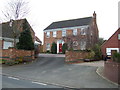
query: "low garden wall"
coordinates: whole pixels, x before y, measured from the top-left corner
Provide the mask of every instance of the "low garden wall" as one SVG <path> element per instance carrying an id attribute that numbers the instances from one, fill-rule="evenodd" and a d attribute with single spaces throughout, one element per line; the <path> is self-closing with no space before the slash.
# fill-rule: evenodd
<path id="1" fill-rule="evenodd" d="M 34 51 L 20 50 L 12 48 L 8 48 L 10 49 L 4 49 L 6 50 L 2 49 L 4 50 L 0 50 L 0 56 L 1 54 L 0 59 L 1 60 L 15 60 L 19 58 L 28 59 L 26 58 L 30 59 L 34 59 Z"/>
<path id="2" fill-rule="evenodd" d="M 66 57 L 65 60 L 66 62 L 70 62 L 78 60 L 78 62 L 83 62 L 83 59 L 87 59 L 91 56 L 91 52 L 81 51 L 66 51 L 65 56 Z"/>
<path id="3" fill-rule="evenodd" d="M 114 62 L 111 60 L 107 61 L 104 63 L 104 76 L 110 80 L 119 84 L 120 84 L 120 63 Z"/>

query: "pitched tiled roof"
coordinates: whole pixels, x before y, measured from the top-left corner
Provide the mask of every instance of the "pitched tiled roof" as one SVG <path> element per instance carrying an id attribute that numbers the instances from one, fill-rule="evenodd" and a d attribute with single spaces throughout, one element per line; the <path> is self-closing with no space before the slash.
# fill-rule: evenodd
<path id="1" fill-rule="evenodd" d="M 0 24 L 0 27 L 2 27 L 0 30 L 1 33 L 2 31 L 2 37 L 10 38 L 14 38 L 14 35 L 12 27 L 9 26 L 10 21 L 8 22 L 4 22 Z M 20 19 L 18 20 L 14 20 L 14 23 L 24 21 L 22 20 L 27 20 L 25 19 Z M 19 32 L 21 31 L 16 31 L 17 34 L 21 33 Z M 28 21 L 27 23 L 29 24 Z M 32 29 L 31 30 L 34 32 Z M 17 38 L 18 38 L 18 37 L 17 36 Z"/>
<path id="2" fill-rule="evenodd" d="M 9 25 L 9 23 L 2 23 L 1 25 L 0 23 L 0 27 L 2 27 L 0 30 L 1 33 L 2 31 L 2 37 L 13 38 L 13 36 L 14 38 L 12 29 Z"/>
<path id="3" fill-rule="evenodd" d="M 53 29 L 62 28 L 71 27 L 80 26 L 89 25 L 92 19 L 92 17 L 85 17 L 87 18 L 82 18 L 69 20 L 62 21 L 54 22 L 51 24 L 46 28 L 43 30 Z"/>
<path id="4" fill-rule="evenodd" d="M 42 43 L 42 42 L 36 35 L 35 37 L 35 41 L 40 42 L 38 43 Z"/>

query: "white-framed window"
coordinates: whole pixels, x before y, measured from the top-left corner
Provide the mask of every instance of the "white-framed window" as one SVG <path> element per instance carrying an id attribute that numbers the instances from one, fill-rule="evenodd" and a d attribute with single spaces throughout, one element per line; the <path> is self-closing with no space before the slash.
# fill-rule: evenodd
<path id="1" fill-rule="evenodd" d="M 53 37 L 56 37 L 57 33 L 57 31 L 53 31 Z"/>
<path id="2" fill-rule="evenodd" d="M 62 30 L 62 36 L 66 36 L 66 30 Z"/>
<path id="3" fill-rule="evenodd" d="M 77 29 L 74 29 L 73 31 L 73 35 L 77 35 Z"/>
<path id="4" fill-rule="evenodd" d="M 73 41 L 73 46 L 78 46 L 78 42 L 77 41 Z"/>
<path id="5" fill-rule="evenodd" d="M 111 51 L 113 50 L 117 50 L 115 51 L 119 52 L 119 48 L 106 48 L 106 53 L 107 55 L 111 55 L 112 54 Z"/>
<path id="6" fill-rule="evenodd" d="M 50 32 L 46 32 L 46 37 L 49 38 L 50 36 Z"/>
<path id="7" fill-rule="evenodd" d="M 50 50 L 50 43 L 47 43 L 46 46 L 46 50 Z"/>
<path id="8" fill-rule="evenodd" d="M 86 35 L 86 31 L 85 28 L 81 28 L 81 35 Z"/>
<path id="9" fill-rule="evenodd" d="M 8 41 L 4 41 L 3 45 L 3 49 L 8 49 L 9 47 L 13 47 L 13 42 Z"/>
<path id="10" fill-rule="evenodd" d="M 118 40 L 120 40 L 120 34 L 118 34 Z"/>
<path id="11" fill-rule="evenodd" d="M 86 41 L 82 41 L 81 40 L 80 45 L 81 50 L 85 50 L 86 48 Z"/>

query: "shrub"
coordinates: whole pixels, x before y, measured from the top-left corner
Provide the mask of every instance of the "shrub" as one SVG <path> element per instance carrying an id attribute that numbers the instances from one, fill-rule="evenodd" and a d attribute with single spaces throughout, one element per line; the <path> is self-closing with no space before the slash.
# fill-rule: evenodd
<path id="1" fill-rule="evenodd" d="M 95 55 L 94 51 L 92 51 L 90 52 L 89 50 L 89 54 L 90 53 L 86 58 L 87 59 L 93 59 Z"/>
<path id="2" fill-rule="evenodd" d="M 23 62 L 23 57 L 22 56 L 17 59 L 14 61 L 21 63 Z"/>
<path id="3" fill-rule="evenodd" d="M 102 58 L 102 54 L 101 50 L 100 45 L 96 44 L 92 49 L 93 50 L 95 54 L 94 59 L 99 60 L 103 59 Z"/>
<path id="4" fill-rule="evenodd" d="M 57 52 L 57 45 L 54 41 L 52 44 L 51 51 L 52 54 L 56 54 Z"/>
<path id="5" fill-rule="evenodd" d="M 4 63 L 7 65 L 10 65 L 11 66 L 15 64 L 15 60 L 8 60 Z"/>
<path id="6" fill-rule="evenodd" d="M 7 60 L 3 59 L 1 59 L 0 62 L 0 64 L 4 64 Z"/>
<path id="7" fill-rule="evenodd" d="M 62 47 L 62 53 L 65 54 L 65 52 L 68 48 L 67 43 L 64 43 Z"/>
<path id="8" fill-rule="evenodd" d="M 114 53 L 112 57 L 113 61 L 120 63 L 120 53 L 116 53 L 118 52 Z"/>

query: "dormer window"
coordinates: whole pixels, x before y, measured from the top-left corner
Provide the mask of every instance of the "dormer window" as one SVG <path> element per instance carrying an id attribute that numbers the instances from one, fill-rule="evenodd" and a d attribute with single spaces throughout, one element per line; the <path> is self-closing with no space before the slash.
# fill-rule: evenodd
<path id="1" fill-rule="evenodd" d="M 50 36 L 50 32 L 46 32 L 46 37 L 49 38 Z"/>

